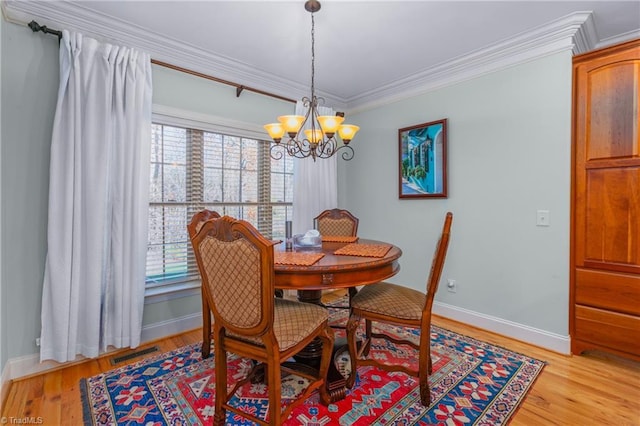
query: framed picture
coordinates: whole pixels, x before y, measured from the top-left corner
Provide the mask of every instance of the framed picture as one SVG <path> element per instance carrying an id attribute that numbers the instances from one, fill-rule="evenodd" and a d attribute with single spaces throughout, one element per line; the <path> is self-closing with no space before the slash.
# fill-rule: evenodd
<path id="1" fill-rule="evenodd" d="M 442 119 L 405 128 L 399 129 L 399 198 L 447 198 L 447 119 Z"/>

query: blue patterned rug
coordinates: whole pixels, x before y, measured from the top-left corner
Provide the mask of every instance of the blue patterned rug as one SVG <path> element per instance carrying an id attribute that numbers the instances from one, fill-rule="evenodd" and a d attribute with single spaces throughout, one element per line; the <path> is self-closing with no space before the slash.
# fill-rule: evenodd
<path id="1" fill-rule="evenodd" d="M 437 327 L 432 325 L 431 336 L 434 371 L 429 378 L 432 402 L 429 408 L 421 406 L 417 379 L 401 373 L 389 373 L 372 367 L 360 368 L 356 384 L 344 400 L 328 406 L 321 405 L 316 393 L 295 409 L 287 421 L 289 425 L 459 425 L 502 425 L 507 423 L 544 367 L 544 362 Z M 194 344 L 135 363 L 81 381 L 85 424 L 104 425 L 208 425 L 213 421 L 215 389 L 213 356 L 203 362 L 200 352 L 200 344 Z M 268 404 L 265 384 L 246 384 L 234 400 L 243 409 L 265 418 Z M 381 341 L 371 349 L 371 355 L 386 359 L 390 362 L 403 362 L 414 366 L 417 358 L 412 350 Z M 230 386 L 235 378 L 242 377 L 251 367 L 251 361 L 229 355 L 228 364 Z M 283 403 L 298 394 L 305 382 L 296 376 L 286 376 L 282 383 Z M 387 331 L 406 337 L 411 336 L 417 340 L 419 331 L 400 327 L 387 327 Z M 344 374 L 349 374 L 348 352 L 335 359 Z M 227 425 L 245 425 L 254 423 L 227 413 Z"/>

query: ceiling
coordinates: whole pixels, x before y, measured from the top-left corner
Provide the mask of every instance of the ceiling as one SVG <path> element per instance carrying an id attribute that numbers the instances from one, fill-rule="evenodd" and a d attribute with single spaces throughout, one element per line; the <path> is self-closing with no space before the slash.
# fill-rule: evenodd
<path id="1" fill-rule="evenodd" d="M 440 85 L 453 78 L 462 78 L 568 48 L 578 53 L 640 36 L 640 1 L 352 1 L 324 0 L 320 11 L 315 14 L 315 82 L 317 91 L 333 105 L 353 110 L 375 102 L 394 100 L 394 95 Z M 311 14 L 304 9 L 304 1 L 43 1 L 4 1 L 3 10 L 11 21 L 25 23 L 33 19 L 52 28 L 76 30 L 110 41 L 122 43 L 148 51 L 153 58 L 294 99 L 308 94 L 311 77 Z"/>

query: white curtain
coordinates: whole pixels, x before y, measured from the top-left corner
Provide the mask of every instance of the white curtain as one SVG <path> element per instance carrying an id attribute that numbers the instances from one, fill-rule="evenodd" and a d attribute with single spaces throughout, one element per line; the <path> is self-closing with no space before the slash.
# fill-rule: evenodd
<path id="1" fill-rule="evenodd" d="M 303 233 L 313 228 L 313 219 L 324 210 L 336 208 L 338 200 L 337 193 L 337 156 L 335 155 L 328 159 L 318 159 L 314 162 L 312 158 L 294 159 L 294 177 L 293 218 L 292 229 L 294 234 Z M 333 109 L 326 107 L 318 107 L 319 115 L 335 115 Z M 305 115 L 306 109 L 300 100 L 296 105 L 296 115 Z"/>
<path id="2" fill-rule="evenodd" d="M 148 54 L 124 47 L 104 43 L 64 30 L 60 48 L 60 81 L 51 146 L 48 231 L 48 249 L 43 287 L 42 308 L 41 360 L 51 359 L 61 362 L 75 359 L 77 354 L 94 358 L 109 345 L 117 347 L 136 347 L 140 341 L 144 293 L 147 238 L 152 85 L 150 58 Z"/>

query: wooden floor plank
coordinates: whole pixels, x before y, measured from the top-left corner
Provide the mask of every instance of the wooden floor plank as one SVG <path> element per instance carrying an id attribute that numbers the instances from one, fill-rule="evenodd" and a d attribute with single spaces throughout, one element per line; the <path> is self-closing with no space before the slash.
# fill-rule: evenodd
<path id="1" fill-rule="evenodd" d="M 512 426 L 546 425 L 593 425 L 640 426 L 640 363 L 610 355 L 596 352 L 580 356 L 566 356 L 470 326 L 436 316 L 433 321 L 435 325 L 545 361 L 546 366 L 512 419 Z M 140 347 L 158 346 L 159 351 L 115 365 L 110 364 L 113 354 L 47 373 L 13 381 L 10 387 L 1 413 L 3 417 L 23 418 L 29 416 L 41 417 L 43 425 L 68 425 L 73 426 L 82 424 L 82 405 L 80 395 L 80 380 L 152 356 L 190 344 L 200 342 L 202 337 L 201 330 L 195 330 L 168 338 Z M 127 353 L 120 350 L 118 354 Z"/>

